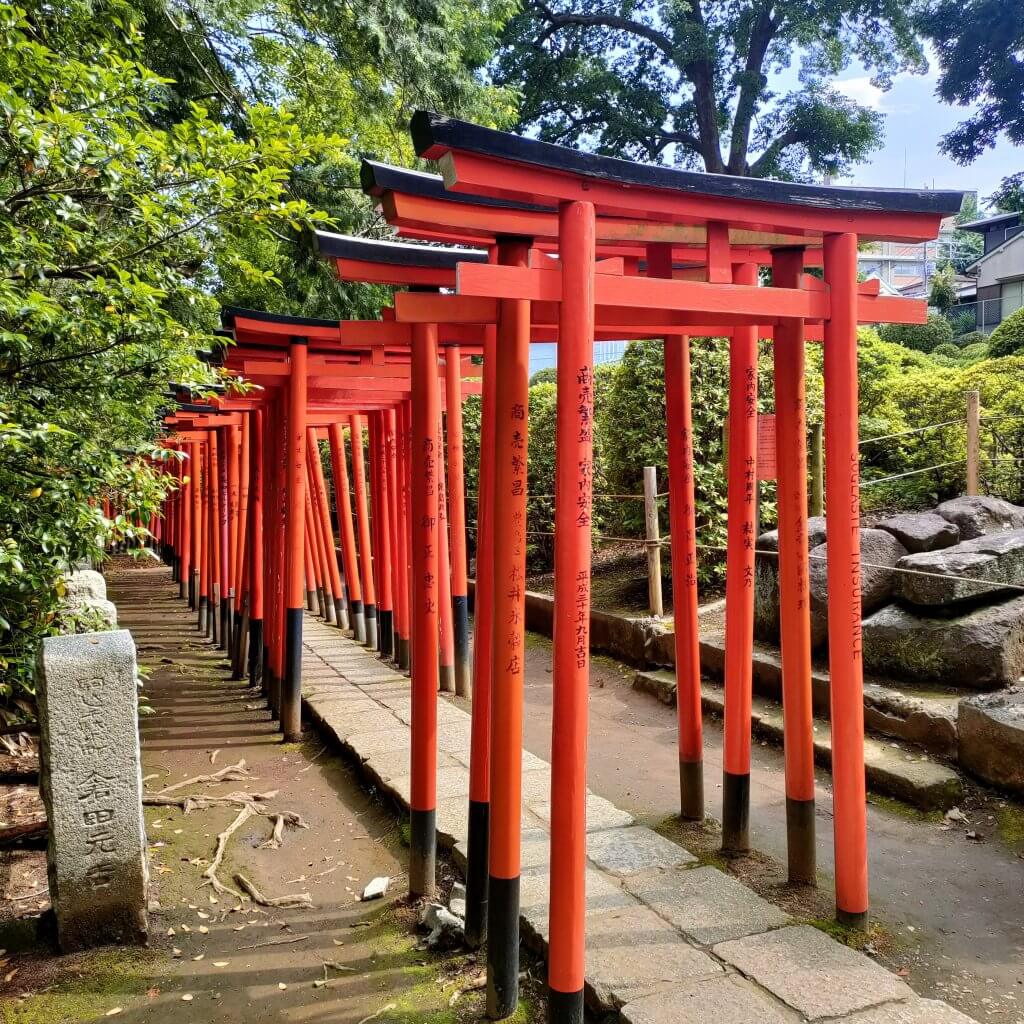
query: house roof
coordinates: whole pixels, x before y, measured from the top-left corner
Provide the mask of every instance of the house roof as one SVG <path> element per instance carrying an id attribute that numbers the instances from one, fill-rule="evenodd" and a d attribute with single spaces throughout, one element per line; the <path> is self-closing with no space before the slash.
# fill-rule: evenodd
<path id="1" fill-rule="evenodd" d="M 981 232 L 985 232 L 991 226 L 1021 217 L 1021 212 L 1009 212 L 988 217 L 965 223 L 958 225 L 959 230 L 965 230 Z"/>
<path id="2" fill-rule="evenodd" d="M 1024 241 L 1024 231 L 1017 233 L 1006 239 L 1002 243 L 974 261 L 965 268 L 968 272 L 972 270 L 996 255 L 1004 252 L 1013 245 Z M 1021 272 L 1024 273 L 1024 253 L 1022 253 L 1021 261 L 1022 265 Z"/>

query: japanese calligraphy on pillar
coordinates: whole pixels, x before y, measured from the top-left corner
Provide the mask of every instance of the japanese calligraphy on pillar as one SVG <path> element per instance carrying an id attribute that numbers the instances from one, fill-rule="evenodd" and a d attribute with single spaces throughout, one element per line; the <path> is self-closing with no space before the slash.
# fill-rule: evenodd
<path id="1" fill-rule="evenodd" d="M 436 586 L 437 558 L 436 543 L 437 514 L 428 514 L 421 517 L 424 574 L 423 579 L 423 610 L 427 615 L 437 614 L 437 590 Z M 422 443 L 421 460 L 425 495 L 428 508 L 433 507 L 436 511 L 437 479 L 436 446 L 433 437 L 425 437 Z"/>
<path id="2" fill-rule="evenodd" d="M 578 420 L 578 439 L 580 446 L 575 499 L 576 511 L 575 521 L 577 529 L 590 531 L 592 522 L 593 469 L 592 458 L 593 426 L 593 380 L 592 367 L 587 363 L 578 368 L 575 376 L 576 386 L 575 407 Z M 577 573 L 575 584 L 574 619 L 574 651 L 577 667 L 581 669 L 587 667 L 589 646 L 590 571 L 582 570 Z"/>
<path id="3" fill-rule="evenodd" d="M 513 403 L 510 412 L 512 423 L 510 452 L 510 485 L 509 496 L 513 501 L 511 547 L 511 566 L 507 581 L 507 595 L 509 599 L 508 621 L 504 624 L 506 671 L 518 675 L 523 670 L 522 651 L 524 635 L 523 612 L 525 593 L 526 522 L 527 408 L 523 403 Z"/>

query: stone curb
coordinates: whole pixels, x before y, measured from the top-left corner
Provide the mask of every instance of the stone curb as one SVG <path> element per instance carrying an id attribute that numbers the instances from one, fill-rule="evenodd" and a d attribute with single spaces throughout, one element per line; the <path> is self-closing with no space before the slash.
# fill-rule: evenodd
<path id="1" fill-rule="evenodd" d="M 797 925 L 730 876 L 699 866 L 688 852 L 634 822 L 630 816 L 596 794 L 588 793 L 587 950 L 586 993 L 589 1006 L 598 1011 L 621 1011 L 622 1019 L 640 1024 L 791 1022 L 826 1017 L 852 1024 L 862 1010 L 873 1010 L 872 1024 L 894 1024 L 928 1018 L 917 1013 L 922 1004 L 900 980 L 878 964 L 813 928 Z M 409 681 L 357 643 L 338 644 L 344 634 L 307 614 L 303 666 L 317 676 L 305 685 L 304 708 L 321 729 L 403 808 L 408 809 L 408 775 L 402 769 L 411 742 L 408 718 L 388 705 Z M 530 755 L 525 759 L 521 912 L 524 939 L 543 953 L 548 939 L 548 911 L 546 763 Z M 438 842 L 451 849 L 456 866 L 464 869 L 468 776 L 469 714 L 442 698 L 438 707 L 439 793 L 437 812 Z M 738 1017 L 734 1003 L 740 994 L 778 1012 Z M 676 1003 L 675 995 L 698 992 L 699 1016 L 685 1015 Z M 681 880 L 698 885 L 700 899 L 680 898 Z M 949 1024 L 974 1024 L 950 1009 Z M 721 978 L 733 978 L 735 985 L 722 986 Z"/>
<path id="2" fill-rule="evenodd" d="M 947 810 L 962 801 L 964 792 L 962 780 L 954 770 L 923 755 L 912 754 L 894 748 L 887 742 L 865 736 L 865 770 L 869 789 L 884 795 L 894 797 L 923 810 Z M 784 737 L 782 710 L 780 705 L 755 696 L 752 701 L 752 729 L 754 734 L 781 746 Z M 675 677 L 669 672 L 638 672 L 634 674 L 633 689 L 651 694 L 664 703 L 674 705 L 676 688 Z M 825 768 L 831 768 L 831 738 L 829 722 L 817 719 L 814 746 L 816 763 Z M 724 692 L 719 685 L 704 680 L 702 687 L 702 706 L 705 713 L 724 716 Z"/>

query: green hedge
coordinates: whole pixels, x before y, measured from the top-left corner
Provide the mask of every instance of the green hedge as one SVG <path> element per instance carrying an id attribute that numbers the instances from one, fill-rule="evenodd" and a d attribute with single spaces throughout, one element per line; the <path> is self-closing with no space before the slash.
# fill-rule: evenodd
<path id="1" fill-rule="evenodd" d="M 932 351 L 941 344 L 953 341 L 954 333 L 952 325 L 943 315 L 929 312 L 927 324 L 887 324 L 882 327 L 880 333 L 883 340 L 901 345 L 907 348 L 927 353 Z"/>
<path id="2" fill-rule="evenodd" d="M 1011 314 L 1002 321 L 991 334 L 989 341 L 989 352 L 992 357 L 1001 357 L 1024 353 L 1024 307 Z"/>

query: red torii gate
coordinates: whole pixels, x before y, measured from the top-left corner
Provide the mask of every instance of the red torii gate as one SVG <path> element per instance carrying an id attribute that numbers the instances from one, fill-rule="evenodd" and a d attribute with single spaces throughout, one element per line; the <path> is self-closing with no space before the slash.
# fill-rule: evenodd
<path id="1" fill-rule="evenodd" d="M 485 246 L 486 253 L 318 236 L 321 250 L 347 279 L 409 286 L 380 322 L 347 325 L 255 314 L 262 325 L 226 358 L 239 373 L 263 383 L 268 417 L 274 391 L 288 391 L 289 495 L 303 485 L 290 459 L 303 451 L 295 426 L 322 399 L 324 407 L 394 412 L 413 448 L 398 459 L 382 507 L 403 519 L 405 490 L 412 484 L 411 512 L 393 533 L 397 584 L 405 577 L 413 646 L 413 845 L 410 876 L 414 893 L 433 887 L 437 602 L 444 570 L 438 568 L 439 349 L 484 340 L 482 455 L 480 480 L 467 935 L 482 939 L 484 907 L 488 918 L 488 1013 L 500 1019 L 514 1011 L 517 996 L 520 781 L 528 416 L 527 357 L 530 341 L 555 340 L 559 349 L 556 448 L 556 583 L 549 976 L 552 1020 L 582 1019 L 592 416 L 593 339 L 664 337 L 677 657 L 681 814 L 703 817 L 703 794 L 689 350 L 691 335 L 730 338 L 728 601 L 723 846 L 732 852 L 748 848 L 757 338 L 773 339 L 775 360 L 788 839 L 792 881 L 814 881 L 814 788 L 810 696 L 803 365 L 805 341 L 821 339 L 825 346 L 830 612 L 837 914 L 846 923 L 863 924 L 867 911 L 860 632 L 855 323 L 921 322 L 924 304 L 889 298 L 856 281 L 856 238 L 932 238 L 942 215 L 959 208 L 959 193 L 832 188 L 696 174 L 596 157 L 428 114 L 418 114 L 412 127 L 418 153 L 440 162 L 444 178 L 366 162 L 362 182 L 401 234 L 430 241 Z M 301 571 L 285 559 L 289 648 L 279 671 L 290 702 L 298 699 L 292 632 L 301 619 Z M 385 383 L 407 380 L 409 401 L 397 400 Z M 772 288 L 758 286 L 762 267 L 772 267 Z M 310 388 L 310 366 L 325 380 Z M 803 271 L 823 264 L 824 280 Z M 284 544 L 267 548 L 280 562 Z"/>
<path id="2" fill-rule="evenodd" d="M 377 181 L 381 165 L 364 165 L 364 187 L 381 195 L 383 212 L 407 234 L 461 241 L 498 239 L 498 265 L 465 265 L 458 270 L 455 297 L 406 294 L 395 298 L 398 321 L 494 322 L 508 331 L 499 352 L 496 531 L 506 540 L 493 554 L 505 588 L 495 594 L 495 620 L 521 624 L 525 544 L 525 485 L 516 470 L 526 386 L 525 345 L 529 342 L 530 304 L 555 304 L 545 318 L 558 322 L 560 402 L 556 448 L 556 582 L 550 956 L 553 1018 L 575 1020 L 582 1014 L 587 646 L 589 603 L 589 490 L 592 342 L 610 309 L 641 323 L 650 315 L 686 328 L 666 348 L 674 538 L 682 536 L 683 622 L 677 623 L 682 811 L 701 813 L 699 676 L 696 643 L 691 451 L 686 372 L 687 338 L 705 324 L 731 324 L 731 347 L 726 756 L 723 845 L 736 850 L 748 846 L 753 554 L 753 481 L 756 477 L 756 360 L 759 326 L 772 324 L 779 380 L 780 550 L 787 731 L 787 805 L 793 873 L 808 872 L 808 832 L 813 837 L 813 762 L 799 736 L 810 732 L 803 406 L 803 347 L 808 323 L 820 323 L 825 344 L 827 462 L 836 497 L 829 506 L 830 602 L 838 914 L 845 922 L 862 923 L 867 911 L 857 489 L 855 325 L 858 319 L 922 321 L 924 305 L 885 299 L 856 284 L 856 236 L 918 240 L 933 237 L 941 216 L 959 208 L 960 194 L 824 188 L 696 174 L 595 157 L 423 113 L 414 118 L 413 135 L 419 155 L 440 161 L 446 193 L 421 175 L 413 188 Z M 501 815 L 509 847 L 496 875 L 492 850 L 491 921 L 518 918 L 518 808 L 514 782 Z M 508 693 L 508 749 L 519 744 L 521 625 L 502 633 L 506 648 L 493 658 L 495 692 Z M 515 1004 L 514 931 L 491 936 L 489 1010 L 494 1017 L 509 1014 Z M 597 255 L 612 254 L 618 242 L 625 261 L 645 257 L 648 278 L 598 273 Z M 560 253 L 560 266 L 528 265 L 528 247 L 539 241 Z M 826 280 L 807 281 L 808 249 L 820 247 Z M 772 289 L 757 288 L 757 266 L 769 263 L 774 271 Z M 676 267 L 676 256 L 696 257 L 691 266 Z M 495 913 L 495 892 L 510 904 Z"/>

